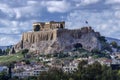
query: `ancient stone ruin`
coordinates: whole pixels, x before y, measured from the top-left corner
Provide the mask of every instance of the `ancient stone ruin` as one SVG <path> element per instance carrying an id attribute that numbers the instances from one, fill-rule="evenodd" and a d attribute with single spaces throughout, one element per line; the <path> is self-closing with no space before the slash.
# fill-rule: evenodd
<path id="1" fill-rule="evenodd" d="M 57 22 L 51 21 L 49 22 L 39 22 L 33 23 L 33 31 L 31 32 L 27 32 L 23 33 L 22 38 L 20 42 L 14 46 L 15 50 L 18 51 L 22 49 L 27 49 L 25 48 L 29 49 L 29 51 L 36 53 L 46 53 L 44 54 L 51 53 L 55 53 L 59 52 L 70 51 L 74 49 L 75 44 L 81 44 L 81 46 L 85 49 L 90 51 L 97 48 L 98 49 L 102 48 L 99 46 L 101 45 L 98 39 L 98 38 L 100 35 L 99 33 L 94 31 L 91 27 L 85 27 L 78 29 L 72 29 L 74 30 L 66 29 L 65 26 L 65 22 Z"/>
<path id="2" fill-rule="evenodd" d="M 37 22 L 33 23 L 33 31 L 47 31 L 51 29 L 58 29 L 63 28 L 61 29 L 65 28 L 65 22 L 63 21 L 64 22 L 59 22 L 52 21 L 48 22 Z"/>

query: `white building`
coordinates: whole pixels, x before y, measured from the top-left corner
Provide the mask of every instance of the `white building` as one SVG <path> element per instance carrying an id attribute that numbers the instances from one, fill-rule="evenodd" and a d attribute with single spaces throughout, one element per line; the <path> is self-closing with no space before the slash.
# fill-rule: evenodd
<path id="1" fill-rule="evenodd" d="M 49 71 L 47 70 L 49 69 L 44 66 L 39 64 L 36 64 L 32 65 L 16 65 L 14 69 L 12 70 L 13 74 L 13 76 L 17 76 L 23 78 L 23 77 L 34 76 L 38 76 L 41 72 L 45 71 Z"/>
<path id="2" fill-rule="evenodd" d="M 48 68 L 38 68 L 40 69 L 27 70 L 26 70 L 22 72 L 17 73 L 13 73 L 13 76 L 17 76 L 22 78 L 32 76 L 38 76 L 41 72 L 46 71 L 48 71 Z"/>
<path id="3" fill-rule="evenodd" d="M 4 71 L 7 72 L 9 71 L 7 70 L 9 70 L 7 66 L 0 66 L 0 72 Z"/>
<path id="4" fill-rule="evenodd" d="M 69 73 L 71 73 L 77 70 L 78 70 L 78 66 L 79 62 L 78 61 L 74 61 L 70 63 L 63 66 L 63 71 Z"/>

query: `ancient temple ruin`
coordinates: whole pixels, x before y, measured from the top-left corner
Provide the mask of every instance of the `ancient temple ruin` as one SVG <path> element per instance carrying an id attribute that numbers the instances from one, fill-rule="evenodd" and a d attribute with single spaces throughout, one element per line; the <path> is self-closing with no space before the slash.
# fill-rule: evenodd
<path id="1" fill-rule="evenodd" d="M 55 29 L 61 29 L 65 28 L 65 22 L 63 21 L 64 22 L 59 22 L 52 21 L 48 22 L 37 22 L 33 23 L 33 31 L 46 31 L 52 29 L 52 30 Z"/>

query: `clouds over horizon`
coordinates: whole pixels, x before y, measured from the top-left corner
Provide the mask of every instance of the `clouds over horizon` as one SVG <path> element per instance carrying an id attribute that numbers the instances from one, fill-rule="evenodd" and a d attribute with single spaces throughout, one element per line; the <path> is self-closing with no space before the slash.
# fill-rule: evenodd
<path id="1" fill-rule="evenodd" d="M 0 45 L 8 45 L 13 44 L 19 42 L 21 34 L 24 32 L 32 30 L 32 23 L 37 21 L 48 21 L 53 20 L 60 21 L 65 20 L 66 22 L 66 27 L 69 28 L 73 29 L 74 28 L 79 28 L 87 25 L 85 23 L 86 19 L 88 21 L 90 26 L 92 26 L 95 30 L 100 32 L 102 35 L 106 36 L 120 39 L 120 29 L 119 31 L 120 25 L 120 0 L 9 0 L 11 1 L 5 0 L 1 0 L 0 3 Z"/>

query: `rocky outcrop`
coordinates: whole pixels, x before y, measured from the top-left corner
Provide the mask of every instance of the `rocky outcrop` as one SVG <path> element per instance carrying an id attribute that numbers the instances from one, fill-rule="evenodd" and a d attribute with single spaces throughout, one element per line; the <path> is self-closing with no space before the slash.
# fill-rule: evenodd
<path id="1" fill-rule="evenodd" d="M 32 52 L 37 53 L 54 53 L 64 51 L 72 51 L 70 50 L 74 49 L 74 45 L 78 43 L 80 43 L 84 49 L 91 51 L 92 50 L 96 48 L 99 49 L 101 48 L 101 46 L 100 42 L 97 37 L 101 36 L 100 35 L 99 33 L 94 31 L 91 27 L 84 27 L 80 29 L 71 30 L 67 29 L 56 29 L 47 31 L 43 31 L 31 32 L 23 33 L 21 42 L 19 42 L 19 43 L 15 45 L 15 50 L 18 51 L 22 49 L 28 48 L 26 49 L 28 49 Z"/>

